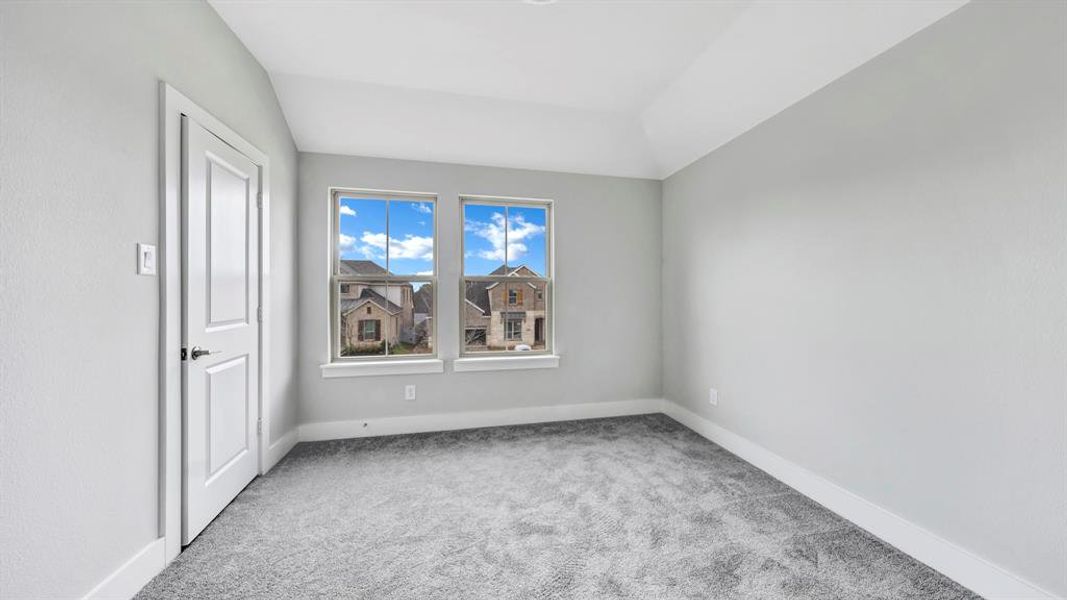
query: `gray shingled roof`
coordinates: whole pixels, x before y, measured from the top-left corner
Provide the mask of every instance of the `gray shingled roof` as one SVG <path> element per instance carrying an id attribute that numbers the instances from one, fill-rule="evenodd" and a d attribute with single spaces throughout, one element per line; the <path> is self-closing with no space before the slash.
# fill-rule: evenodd
<path id="1" fill-rule="evenodd" d="M 466 299 L 478 307 L 487 316 L 490 312 L 490 307 L 488 290 L 492 282 L 478 281 L 466 282 L 466 288 L 465 293 Z"/>
<path id="2" fill-rule="evenodd" d="M 377 292 L 370 288 L 365 288 L 358 298 L 344 298 L 339 301 L 339 310 L 342 315 L 357 307 L 367 301 L 374 303 L 380 308 L 391 314 L 394 314 L 403 310 L 400 306 L 390 301 Z"/>
<path id="3" fill-rule="evenodd" d="M 430 314 L 432 311 L 432 294 L 433 292 L 431 284 L 425 284 L 416 291 L 413 295 L 414 312 L 417 314 Z"/>
<path id="4" fill-rule="evenodd" d="M 340 275 L 389 275 L 390 273 L 383 267 L 372 261 L 366 260 L 340 260 L 339 265 Z"/>
<path id="5" fill-rule="evenodd" d="M 510 275 L 522 269 L 528 270 L 534 277 L 540 277 L 540 274 L 528 267 L 522 264 L 508 268 L 502 265 L 489 274 L 494 276 L 501 275 Z"/>

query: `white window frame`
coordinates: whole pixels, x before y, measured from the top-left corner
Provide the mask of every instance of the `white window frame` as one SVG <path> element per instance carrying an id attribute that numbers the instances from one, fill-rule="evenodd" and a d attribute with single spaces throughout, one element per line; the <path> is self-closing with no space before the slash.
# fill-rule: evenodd
<path id="1" fill-rule="evenodd" d="M 331 208 L 329 252 L 330 256 L 328 307 L 329 361 L 321 366 L 323 378 L 346 376 L 443 372 L 443 361 L 439 360 L 440 342 L 438 331 L 438 284 L 440 241 L 438 226 L 439 203 L 437 194 L 431 193 L 337 187 L 331 187 L 328 192 Z M 339 247 L 340 221 L 340 199 L 347 198 L 408 202 L 425 202 L 433 204 L 433 272 L 432 276 L 416 275 L 371 275 L 363 276 L 341 275 Z M 390 355 L 340 356 L 340 339 L 339 290 L 341 284 L 399 284 L 416 282 L 432 284 L 432 315 L 431 319 L 432 353 Z M 390 245 L 388 241 L 392 233 L 389 229 L 389 205 L 386 210 L 386 270 L 390 267 L 388 257 Z M 383 322 L 380 326 L 383 339 L 386 329 Z"/>
<path id="2" fill-rule="evenodd" d="M 460 222 L 465 223 L 467 205 L 511 207 L 544 209 L 546 213 L 545 224 L 545 273 L 540 277 L 519 277 L 507 275 L 467 276 L 463 262 L 466 255 L 465 245 L 466 231 L 460 237 L 460 270 L 458 330 L 459 348 L 459 357 L 454 363 L 455 371 L 469 371 L 538 368 L 553 368 L 558 366 L 559 358 L 555 353 L 554 282 L 554 202 L 550 199 L 524 198 L 500 196 L 460 195 Z M 466 290 L 468 281 L 487 281 L 501 283 L 544 283 L 545 321 L 544 330 L 545 348 L 541 350 L 518 351 L 512 350 L 485 350 L 467 351 L 466 346 Z M 505 306 L 502 312 L 507 313 L 507 292 L 504 296 Z M 505 235 L 505 249 L 507 244 Z"/>

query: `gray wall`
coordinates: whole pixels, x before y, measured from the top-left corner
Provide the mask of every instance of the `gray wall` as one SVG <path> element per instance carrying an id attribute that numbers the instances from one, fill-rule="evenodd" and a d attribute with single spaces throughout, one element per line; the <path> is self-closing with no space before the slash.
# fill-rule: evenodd
<path id="1" fill-rule="evenodd" d="M 145 3 L 0 3 L 0 329 L 3 345 L 0 349 L 0 597 L 79 597 L 157 537 L 158 302 L 159 278 L 135 275 L 135 242 L 158 242 L 158 80 L 164 78 L 270 155 L 272 168 L 273 378 L 270 393 L 275 435 L 295 425 L 295 148 L 265 72 L 206 4 L 195 2 Z"/>
<path id="2" fill-rule="evenodd" d="M 1067 4 L 1058 2 L 972 3 L 675 175 L 663 183 L 665 396 L 876 503 L 1059 594 L 1067 594 L 1067 554 L 1067 202 L 1065 195 L 1065 73 Z M 709 385 L 721 391 L 717 409 L 706 403 Z"/>
<path id="3" fill-rule="evenodd" d="M 300 422 L 312 422 L 660 397 L 661 350 L 660 339 L 660 182 L 653 181 L 496 168 L 300 153 Z M 499 372 L 447 373 L 431 375 L 322 379 L 319 366 L 328 360 L 329 189 L 330 185 L 439 193 L 437 249 L 439 253 L 438 334 L 441 358 L 450 359 L 457 355 L 461 220 L 458 195 L 462 193 L 550 198 L 555 200 L 556 246 L 556 347 L 562 357 L 559 369 Z M 402 390 L 406 383 L 418 384 L 418 401 L 405 403 Z"/>

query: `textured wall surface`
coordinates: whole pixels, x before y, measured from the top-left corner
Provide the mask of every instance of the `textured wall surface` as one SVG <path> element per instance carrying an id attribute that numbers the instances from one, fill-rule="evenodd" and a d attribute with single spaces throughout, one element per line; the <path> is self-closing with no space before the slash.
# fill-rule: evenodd
<path id="1" fill-rule="evenodd" d="M 660 183 L 656 181 L 469 166 L 300 153 L 300 421 L 314 422 L 660 397 Z M 328 313 L 330 186 L 434 192 L 438 194 L 439 289 L 437 302 L 440 357 L 450 359 L 458 355 L 458 337 L 461 215 L 458 194 L 472 194 L 555 199 L 556 252 L 556 348 L 562 357 L 559 369 L 495 372 L 447 372 L 431 375 L 322 379 L 319 366 L 328 360 Z M 406 383 L 418 384 L 418 401 L 406 403 L 402 392 Z"/>
<path id="2" fill-rule="evenodd" d="M 1067 212 L 1065 182 L 1067 5 L 1061 2 L 973 2 L 672 177 L 663 184 L 665 396 L 939 535 L 1054 592 L 1067 595 Z M 709 386 L 719 388 L 719 407 L 707 403 Z"/>
<path id="3" fill-rule="evenodd" d="M 138 3 L 102 2 L 1 3 L 0 19 L 0 371 L 0 597 L 80 597 L 158 536 L 158 326 L 159 278 L 135 275 L 135 242 L 158 243 L 158 80 L 166 80 L 271 156 L 273 333 L 271 403 L 275 438 L 295 425 L 295 148 L 265 72 L 206 4 L 199 2 Z"/>

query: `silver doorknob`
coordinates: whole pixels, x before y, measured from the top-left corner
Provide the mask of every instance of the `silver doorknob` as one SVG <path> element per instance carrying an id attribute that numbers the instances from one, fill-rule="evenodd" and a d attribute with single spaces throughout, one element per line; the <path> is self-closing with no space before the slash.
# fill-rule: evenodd
<path id="1" fill-rule="evenodd" d="M 212 354 L 216 354 L 222 352 L 218 351 L 207 350 L 202 348 L 198 346 L 194 346 L 190 352 L 191 359 L 195 360 L 202 356 Z"/>

